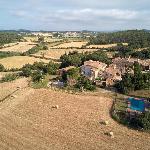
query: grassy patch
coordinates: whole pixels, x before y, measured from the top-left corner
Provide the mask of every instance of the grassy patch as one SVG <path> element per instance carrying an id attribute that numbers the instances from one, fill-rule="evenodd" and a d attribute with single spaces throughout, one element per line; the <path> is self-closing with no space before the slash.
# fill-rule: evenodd
<path id="1" fill-rule="evenodd" d="M 44 77 L 44 79 L 38 82 L 33 82 L 31 83 L 31 87 L 36 88 L 34 89 L 47 88 L 47 83 L 48 83 L 50 79 L 50 75 L 49 77 L 48 75 Z"/>
<path id="2" fill-rule="evenodd" d="M 129 93 L 130 96 L 137 97 L 146 98 L 150 98 L 150 90 L 140 90 L 136 91 Z"/>
<path id="3" fill-rule="evenodd" d="M 2 78 L 0 81 L 0 83 L 7 82 L 9 82 L 15 80 L 19 78 L 19 74 L 7 74 L 3 77 Z"/>

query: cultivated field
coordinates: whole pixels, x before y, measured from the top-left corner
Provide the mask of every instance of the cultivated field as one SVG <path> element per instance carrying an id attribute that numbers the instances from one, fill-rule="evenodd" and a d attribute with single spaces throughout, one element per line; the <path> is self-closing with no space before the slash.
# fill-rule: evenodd
<path id="1" fill-rule="evenodd" d="M 0 60 L 0 64 L 4 65 L 4 67 L 8 69 L 15 68 L 20 68 L 24 65 L 30 63 L 28 64 L 33 64 L 35 62 L 40 62 L 41 61 L 46 63 L 50 62 L 48 60 L 31 57 L 25 56 L 12 56 L 14 57 L 9 57 L 1 59 Z"/>
<path id="2" fill-rule="evenodd" d="M 61 58 L 59 57 L 65 54 L 65 53 L 68 54 L 69 52 L 78 51 L 80 53 L 84 52 L 88 52 L 97 51 L 97 49 L 50 49 L 46 51 L 39 51 L 38 53 L 31 55 L 34 56 L 39 56 L 39 57 L 43 56 L 43 53 L 45 58 L 57 59 Z"/>
<path id="3" fill-rule="evenodd" d="M 15 98 L 8 98 L 4 101 L 0 103 L 0 150 L 61 150 L 63 149 L 80 150 L 135 150 L 139 149 L 144 150 L 149 150 L 150 144 L 150 135 L 148 134 L 132 130 L 119 124 L 112 120 L 109 114 L 110 109 L 112 104 L 112 99 L 100 96 L 93 96 L 86 93 L 82 95 L 76 95 L 53 91 L 44 89 L 36 90 L 29 88 L 24 88 L 27 84 L 25 79 L 21 79 L 8 83 L 4 83 L 0 84 L 0 92 L 3 88 L 3 92 L 13 88 L 14 89 L 1 97 L 3 98 L 17 88 L 18 85 L 23 88 L 15 93 Z M 110 123 L 106 126 L 100 123 L 102 119 L 110 121 L 108 122 Z M 112 140 L 106 133 L 112 131 L 115 137 Z M 53 109 L 52 106 L 57 105 L 60 107 L 57 109 Z"/>
<path id="4" fill-rule="evenodd" d="M 26 52 L 27 51 L 36 45 L 35 43 L 29 42 L 19 42 L 19 44 L 4 48 L 0 49 L 0 51 L 4 51 L 17 52 Z"/>
<path id="5" fill-rule="evenodd" d="M 58 48 L 69 48 L 73 47 L 76 48 L 80 48 L 88 43 L 86 42 L 71 42 L 67 43 L 64 43 L 57 46 L 52 47 L 57 49 Z"/>

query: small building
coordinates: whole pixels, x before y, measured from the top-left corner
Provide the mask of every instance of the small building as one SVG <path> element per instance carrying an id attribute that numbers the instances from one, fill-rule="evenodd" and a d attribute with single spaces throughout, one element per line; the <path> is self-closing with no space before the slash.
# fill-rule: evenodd
<path id="1" fill-rule="evenodd" d="M 104 71 L 107 66 L 107 64 L 97 61 L 96 61 L 88 60 L 90 61 L 86 61 L 85 60 L 84 65 L 81 66 L 81 74 L 82 74 L 88 78 L 88 79 L 93 80 L 94 80 L 98 77 L 99 73 Z"/>
<path id="2" fill-rule="evenodd" d="M 104 72 L 100 75 L 98 75 L 102 78 L 103 84 L 105 81 L 105 85 L 108 86 L 112 86 L 117 82 L 122 80 L 122 77 L 120 69 L 119 70 L 115 64 L 111 64 L 108 68 L 106 68 Z"/>

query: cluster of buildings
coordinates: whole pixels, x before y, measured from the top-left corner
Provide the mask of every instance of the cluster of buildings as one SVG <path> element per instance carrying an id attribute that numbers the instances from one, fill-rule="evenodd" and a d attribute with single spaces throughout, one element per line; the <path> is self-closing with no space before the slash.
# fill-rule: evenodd
<path id="1" fill-rule="evenodd" d="M 117 57 L 119 58 L 115 58 L 112 60 L 112 64 L 108 65 L 104 63 L 98 61 L 88 60 L 90 61 L 85 61 L 83 65 L 79 68 L 81 68 L 81 74 L 88 78 L 89 80 L 93 81 L 98 85 L 109 87 L 113 86 L 117 82 L 122 80 L 122 74 L 123 76 L 126 72 L 133 73 L 133 69 L 132 65 L 133 67 L 134 62 L 138 62 L 141 66 L 143 71 L 150 71 L 150 59 L 148 60 L 142 60 L 131 58 L 123 58 Z M 61 75 L 69 70 L 76 67 L 72 66 L 68 66 L 70 67 L 63 68 L 59 70 L 59 75 Z"/>
<path id="2" fill-rule="evenodd" d="M 78 31 L 53 31 L 49 32 L 51 31 L 47 32 L 38 31 L 34 32 L 30 32 L 28 33 L 24 32 L 20 32 L 28 35 L 41 36 L 45 37 L 58 38 L 89 38 L 89 37 L 94 35 L 97 33 L 93 32 Z"/>
<path id="3" fill-rule="evenodd" d="M 142 60 L 130 58 L 121 58 L 119 57 L 112 60 L 112 64 L 109 65 L 109 66 L 106 64 L 98 61 L 94 61 L 90 60 L 83 63 L 85 64 L 81 66 L 81 73 L 89 79 L 94 81 L 98 84 L 108 86 L 112 86 L 117 82 L 122 80 L 122 75 L 126 73 L 127 71 L 131 73 L 133 73 L 133 71 L 132 67 L 134 63 L 134 62 L 138 62 L 142 67 L 144 72 L 145 71 L 149 71 L 150 69 L 150 60 Z"/>

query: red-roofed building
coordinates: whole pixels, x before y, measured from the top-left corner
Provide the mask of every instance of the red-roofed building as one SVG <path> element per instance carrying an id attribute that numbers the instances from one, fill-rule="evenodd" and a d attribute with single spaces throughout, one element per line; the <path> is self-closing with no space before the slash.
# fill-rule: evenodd
<path id="1" fill-rule="evenodd" d="M 81 73 L 85 76 L 91 80 L 94 80 L 98 77 L 99 73 L 104 71 L 107 66 L 107 64 L 97 61 L 94 61 L 90 60 L 83 63 L 85 64 L 81 66 Z"/>

